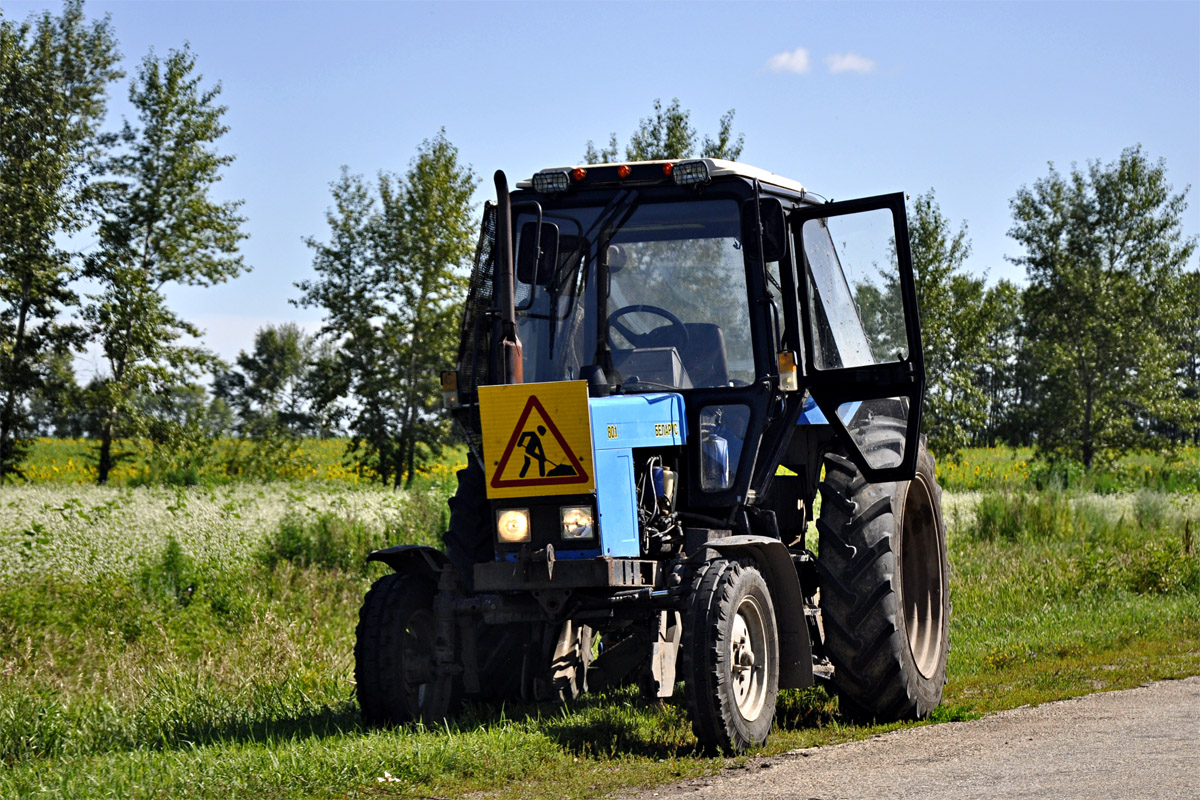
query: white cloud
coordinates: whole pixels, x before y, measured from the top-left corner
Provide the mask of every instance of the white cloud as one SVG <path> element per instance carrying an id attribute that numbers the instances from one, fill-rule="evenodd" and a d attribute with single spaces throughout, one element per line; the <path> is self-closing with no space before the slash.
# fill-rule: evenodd
<path id="1" fill-rule="evenodd" d="M 777 72 L 790 72 L 802 74 L 810 71 L 810 53 L 805 47 L 798 47 L 794 51 L 777 53 L 768 59 L 767 66 L 770 70 Z"/>
<path id="2" fill-rule="evenodd" d="M 853 53 L 833 54 L 826 57 L 825 61 L 831 73 L 852 72 L 863 74 L 872 72 L 876 65 L 875 61 Z"/>

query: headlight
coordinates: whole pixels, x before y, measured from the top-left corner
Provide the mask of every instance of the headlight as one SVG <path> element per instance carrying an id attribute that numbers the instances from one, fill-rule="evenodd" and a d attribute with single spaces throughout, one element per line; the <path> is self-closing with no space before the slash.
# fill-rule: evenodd
<path id="1" fill-rule="evenodd" d="M 566 170 L 559 170 L 535 173 L 532 178 L 532 182 L 535 190 L 540 193 L 555 193 L 565 191 L 569 186 L 569 176 Z"/>
<path id="2" fill-rule="evenodd" d="M 675 163 L 671 173 L 676 185 L 692 185 L 705 184 L 709 182 L 710 178 L 707 162 L 700 160 L 694 161 L 683 161 Z"/>
<path id="3" fill-rule="evenodd" d="M 531 540 L 529 509 L 507 509 L 499 512 L 497 519 L 497 534 L 500 542 L 510 544 L 526 542 Z"/>
<path id="4" fill-rule="evenodd" d="M 562 539 L 568 541 L 590 540 L 595 538 L 594 517 L 592 507 L 561 507 L 560 512 Z"/>

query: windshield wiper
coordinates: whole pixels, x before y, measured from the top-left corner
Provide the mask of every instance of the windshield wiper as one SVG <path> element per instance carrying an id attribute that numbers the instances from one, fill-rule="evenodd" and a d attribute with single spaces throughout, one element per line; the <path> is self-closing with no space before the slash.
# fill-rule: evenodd
<path id="1" fill-rule="evenodd" d="M 681 387 L 666 384 L 658 382 L 640 379 L 635 376 L 622 383 L 620 389 L 622 393 L 631 388 L 635 390 L 641 388 L 647 388 L 668 391 L 678 391 Z"/>
<path id="2" fill-rule="evenodd" d="M 573 268 L 569 265 L 575 264 L 573 269 L 578 270 L 581 266 L 578 262 L 586 249 L 591 247 L 592 238 L 599 229 L 602 238 L 616 215 L 628 210 L 635 204 L 639 194 L 636 190 L 625 190 L 616 194 L 604 208 L 589 227 L 579 238 L 578 242 L 566 259 L 561 262 L 563 266 L 555 271 L 550 288 L 550 327 L 548 339 L 549 356 L 552 360 L 558 324 L 558 299 L 561 282 Z M 569 306 L 574 307 L 579 279 L 570 281 L 571 293 Z M 626 219 L 621 219 L 618 225 L 623 224 Z"/>
<path id="3" fill-rule="evenodd" d="M 639 194 L 636 190 L 631 190 L 623 202 L 609 213 L 596 243 L 596 270 L 597 343 L 593 363 L 605 371 L 610 386 L 615 386 L 615 372 L 608 343 L 608 303 L 610 284 L 608 269 L 607 243 L 612 239 L 616 232 L 629 218 L 637 206 Z"/>

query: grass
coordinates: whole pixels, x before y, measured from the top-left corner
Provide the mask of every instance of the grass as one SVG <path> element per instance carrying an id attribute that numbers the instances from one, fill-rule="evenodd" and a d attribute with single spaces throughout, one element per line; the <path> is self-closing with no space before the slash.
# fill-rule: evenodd
<path id="1" fill-rule="evenodd" d="M 472 706 L 445 727 L 379 731 L 362 729 L 353 700 L 352 651 L 357 609 L 367 585 L 385 569 L 361 564 L 364 552 L 385 541 L 435 541 L 443 520 L 444 483 L 412 494 L 378 490 L 277 484 L 189 489 L 9 488 L 0 499 L 0 797 L 462 797 L 592 797 L 714 773 L 734 761 L 698 753 L 679 695 L 664 703 L 644 701 L 629 687 L 567 705 Z M 971 718 L 985 712 L 1200 672 L 1200 566 L 1192 540 L 1200 524 L 1200 497 L 1146 492 L 1100 497 L 1062 491 L 947 495 L 954 609 L 949 685 L 935 721 Z M 783 693 L 766 753 L 862 738 L 897 726 L 851 726 L 838 720 L 836 701 L 817 688 Z"/>
<path id="2" fill-rule="evenodd" d="M 1171 456 L 1154 453 L 1130 453 L 1120 456 L 1112 464 L 1099 464 L 1089 471 L 1077 462 L 1065 461 L 1052 462 L 1036 458 L 1032 448 L 1001 448 L 966 448 L 954 458 L 939 458 L 936 470 L 938 479 L 945 490 L 952 492 L 1003 491 L 1061 489 L 1104 494 L 1129 493 L 1145 489 L 1161 492 L 1195 494 L 1200 491 L 1200 448 L 1188 447 Z"/>

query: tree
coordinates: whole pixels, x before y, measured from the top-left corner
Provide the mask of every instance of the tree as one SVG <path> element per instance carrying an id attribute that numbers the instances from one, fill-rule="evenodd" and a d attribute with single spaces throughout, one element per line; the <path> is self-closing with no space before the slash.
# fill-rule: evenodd
<path id="1" fill-rule="evenodd" d="M 237 369 L 223 374 L 214 382 L 214 394 L 236 409 L 242 421 L 242 432 L 252 437 L 259 437 L 272 430 L 298 437 L 310 434 L 313 427 L 306 390 L 308 374 L 315 354 L 314 339 L 295 322 L 261 327 L 256 334 L 252 353 L 241 352 L 237 359 Z"/>
<path id="2" fill-rule="evenodd" d="M 1200 270 L 1185 273 L 1181 288 L 1183 306 L 1192 310 L 1192 314 L 1184 316 L 1179 338 L 1181 361 L 1178 373 L 1182 384 L 1182 396 L 1191 403 L 1192 413 L 1191 424 L 1183 429 L 1183 441 L 1190 439 L 1192 445 L 1200 445 L 1200 310 Z"/>
<path id="3" fill-rule="evenodd" d="M 169 398 L 176 386 L 189 383 L 217 361 L 206 350 L 178 343 L 184 335 L 199 337 L 200 331 L 169 308 L 163 290 L 169 283 L 208 287 L 239 275 L 245 267 L 238 250 L 243 220 L 237 213 L 240 202 L 215 202 L 209 194 L 233 156 L 218 154 L 214 143 L 228 130 L 221 120 L 226 108 L 216 102 L 220 84 L 204 89 L 191 52 L 186 46 L 161 60 L 152 53 L 143 60 L 129 94 L 141 127 L 126 123 L 119 140 L 124 150 L 110 160 L 104 217 L 99 226 L 99 251 L 89 260 L 87 273 L 101 288 L 84 310 L 84 317 L 101 347 L 109 370 L 91 395 L 101 418 L 98 481 L 104 484 L 114 463 L 112 446 L 115 435 L 146 435 L 164 427 L 140 412 L 133 398 L 150 393 Z"/>
<path id="4" fill-rule="evenodd" d="M 922 322 L 922 339 L 928 377 L 924 411 L 930 449 L 941 455 L 952 455 L 981 433 L 986 423 L 986 399 L 977 379 L 977 368 L 987 359 L 986 340 L 991 324 L 985 302 L 985 281 L 969 275 L 963 267 L 971 249 L 965 222 L 956 232 L 941 211 L 932 190 L 913 201 L 910 216 L 909 237 L 915 277 L 917 300 Z"/>
<path id="5" fill-rule="evenodd" d="M 457 151 L 442 132 L 422 144 L 404 176 L 381 174 L 375 187 L 345 170 L 332 187 L 334 204 L 327 214 L 331 239 L 325 243 L 309 238 L 318 279 L 298 283 L 301 305 L 322 308 L 327 314 L 321 335 L 338 346 L 336 360 L 322 359 L 316 379 L 327 402 L 332 390 L 353 396 L 352 445 L 385 483 L 410 483 L 420 463 L 439 452 L 449 433 L 438 403 L 440 372 L 451 365 L 466 284 L 466 264 L 474 249 L 470 199 L 478 181 L 469 167 L 459 163 Z"/>
<path id="6" fill-rule="evenodd" d="M 1164 161 L 1151 162 L 1138 146 L 1125 149 L 1114 163 L 1094 161 L 1064 177 L 1051 164 L 1049 174 L 1028 188 L 1022 187 L 1011 202 L 1015 222 L 1009 233 L 1026 251 L 1013 261 L 1026 267 L 1029 284 L 1023 299 L 1030 357 L 1037 379 L 1033 424 L 1041 451 L 1077 458 L 1090 468 L 1098 457 L 1106 459 L 1127 448 L 1166 443 L 1153 437 L 1151 421 L 1182 426 L 1193 412 L 1174 373 L 1178 365 L 1177 341 L 1169 333 L 1179 329 L 1182 316 L 1196 313 L 1184 305 L 1179 287 L 1182 269 L 1197 243 L 1181 233 L 1186 191 L 1175 195 L 1167 182 Z"/>
<path id="7" fill-rule="evenodd" d="M 81 0 L 67 0 L 59 17 L 46 12 L 34 21 L 17 24 L 0 18 L 0 247 L 0 482 L 16 472 L 25 452 L 25 440 L 34 428 L 27 409 L 32 394 L 45 387 L 46 365 L 66 356 L 81 339 L 78 327 L 59 322 L 60 311 L 76 306 L 78 300 L 70 285 L 73 275 L 71 256 L 60 247 L 61 236 L 77 231 L 85 224 L 92 194 L 89 176 L 101 153 L 98 127 L 105 114 L 107 84 L 120 77 L 116 44 L 108 19 L 89 23 L 84 19 Z"/>
<path id="8" fill-rule="evenodd" d="M 400 352 L 404 391 L 401 398 L 402 432 L 398 456 L 404 461 L 395 468 L 397 483 L 403 470 L 410 485 L 417 465 L 418 447 L 426 448 L 431 456 L 438 455 L 448 436 L 448 425 L 441 411 L 440 373 L 453 364 L 468 281 L 467 265 L 473 254 L 475 226 L 470 202 L 478 180 L 469 166 L 459 164 L 457 151 L 442 133 L 423 144 L 401 184 L 380 176 L 381 213 L 377 238 L 385 273 L 394 284 L 398 300 L 396 322 L 403 345 Z"/>
<path id="9" fill-rule="evenodd" d="M 691 158 L 695 156 L 697 144 L 697 132 L 690 122 L 690 111 L 683 109 L 678 98 L 674 98 L 669 106 L 664 109 L 660 98 L 654 101 L 654 112 L 652 116 L 641 119 L 637 130 L 633 133 L 625 150 L 625 159 L 629 161 L 664 160 Z M 743 148 L 744 135 L 733 136 L 732 127 L 735 111 L 731 109 L 721 117 L 715 140 L 705 135 L 700 150 L 700 157 L 737 160 Z M 618 157 L 618 143 L 615 131 L 604 149 L 597 150 L 590 139 L 584 156 L 585 164 L 614 162 Z"/>
<path id="10" fill-rule="evenodd" d="M 983 394 L 986 406 L 984 429 L 971 442 L 977 446 L 994 447 L 999 441 L 1014 446 L 1031 444 L 1028 435 L 1029 427 L 1024 421 L 1028 414 L 1029 393 L 1026 388 L 1030 385 L 1028 359 L 1023 358 L 1024 341 L 1021 312 L 1022 290 L 1010 281 L 1002 280 L 985 291 L 980 314 L 985 321 L 983 349 L 976 373 L 976 382 Z"/>
<path id="11" fill-rule="evenodd" d="M 82 412 L 82 389 L 77 385 L 71 353 L 51 353 L 40 359 L 38 365 L 42 378 L 38 386 L 31 392 L 28 403 L 29 419 L 35 432 L 39 435 L 76 438 L 84 436 L 85 418 Z"/>

